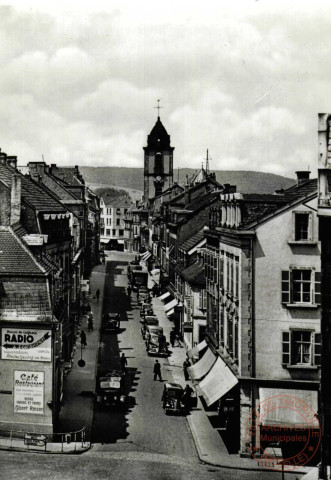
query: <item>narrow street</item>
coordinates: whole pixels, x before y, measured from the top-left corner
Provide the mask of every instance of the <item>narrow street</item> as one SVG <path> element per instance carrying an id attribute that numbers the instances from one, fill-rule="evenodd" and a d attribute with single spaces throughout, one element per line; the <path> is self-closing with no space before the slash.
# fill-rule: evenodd
<path id="1" fill-rule="evenodd" d="M 239 479 L 250 480 L 276 480 L 280 478 L 281 472 L 259 471 L 252 471 L 215 467 L 201 462 L 198 456 L 191 432 L 185 416 L 166 416 L 162 408 L 161 397 L 164 382 L 154 381 L 152 372 L 155 359 L 147 355 L 141 333 L 139 309 L 134 292 L 131 301 L 127 295 L 127 263 L 133 259 L 133 254 L 117 252 L 108 252 L 105 272 L 98 266 L 94 272 L 94 290 L 99 287 L 104 294 L 100 297 L 100 306 L 103 313 L 119 312 L 121 316 L 121 328 L 118 334 L 101 332 L 100 337 L 98 357 L 98 365 L 101 369 L 103 363 L 117 364 L 117 360 L 124 351 L 128 361 L 126 385 L 126 392 L 129 398 L 128 407 L 124 412 L 111 407 L 98 407 L 94 401 L 92 436 L 93 447 L 87 452 L 80 455 L 48 455 L 29 453 L 0 451 L 0 480 L 33 480 L 37 478 L 45 480 L 85 480 L 95 479 L 138 480 L 142 479 L 155 480 L 230 480 Z M 173 381 L 169 360 L 160 358 L 163 381 Z M 296 480 L 298 476 L 287 473 L 284 478 Z M 25 465 L 29 465 L 28 472 Z"/>

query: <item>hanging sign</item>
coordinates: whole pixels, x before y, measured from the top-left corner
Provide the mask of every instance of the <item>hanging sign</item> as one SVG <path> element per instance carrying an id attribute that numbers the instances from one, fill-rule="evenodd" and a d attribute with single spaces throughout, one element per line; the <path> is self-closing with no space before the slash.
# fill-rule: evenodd
<path id="1" fill-rule="evenodd" d="M 6 328 L 2 328 L 2 334 L 1 357 L 4 360 L 46 361 L 47 362 L 51 361 L 51 331 L 49 330 L 30 329 L 24 328 L 20 329 L 18 328 Z"/>

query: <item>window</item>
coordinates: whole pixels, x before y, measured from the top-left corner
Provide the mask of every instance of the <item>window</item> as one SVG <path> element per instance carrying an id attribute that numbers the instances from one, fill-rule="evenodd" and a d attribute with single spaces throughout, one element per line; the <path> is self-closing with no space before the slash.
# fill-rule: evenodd
<path id="1" fill-rule="evenodd" d="M 200 290 L 199 293 L 199 309 L 204 310 L 206 309 L 207 303 L 207 299 L 206 290 Z"/>
<path id="2" fill-rule="evenodd" d="M 109 236 L 111 235 L 111 230 L 110 229 L 106 229 L 106 235 Z"/>
<path id="3" fill-rule="evenodd" d="M 121 229 L 119 231 L 119 236 L 123 236 L 124 235 L 124 231 L 125 230 Z"/>
<path id="4" fill-rule="evenodd" d="M 292 330 L 288 332 L 282 332 L 282 364 L 288 366 L 301 366 L 305 367 L 310 366 L 321 366 L 321 334 L 306 330 Z"/>
<path id="5" fill-rule="evenodd" d="M 117 208 L 116 210 L 116 214 L 120 214 L 121 212 L 120 208 Z"/>
<path id="6" fill-rule="evenodd" d="M 320 284 L 321 276 L 320 272 L 316 272 L 310 268 L 294 268 L 289 271 L 282 271 L 282 283 L 281 287 L 282 295 L 282 304 L 305 304 L 320 305 L 321 301 Z"/>
<path id="7" fill-rule="evenodd" d="M 120 219 L 116 219 L 116 225 L 119 226 L 120 224 Z"/>
<path id="8" fill-rule="evenodd" d="M 113 234 L 112 232 L 113 236 L 116 236 L 116 229 L 114 229 L 112 230 Z"/>
<path id="9" fill-rule="evenodd" d="M 309 240 L 309 213 L 295 213 L 295 241 L 305 240 Z"/>

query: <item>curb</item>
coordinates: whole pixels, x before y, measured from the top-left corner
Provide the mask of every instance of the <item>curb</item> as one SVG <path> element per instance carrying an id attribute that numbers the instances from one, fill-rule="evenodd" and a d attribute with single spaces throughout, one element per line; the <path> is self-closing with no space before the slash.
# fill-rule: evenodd
<path id="1" fill-rule="evenodd" d="M 37 454 L 56 455 L 80 455 L 85 453 L 90 450 L 93 446 L 90 442 L 89 442 L 88 446 L 79 450 L 62 451 L 42 450 L 36 450 L 18 447 L 14 447 L 4 446 L 0 445 L 0 451 L 22 452 L 27 453 Z M 52 445 L 51 443 L 47 445 Z"/>

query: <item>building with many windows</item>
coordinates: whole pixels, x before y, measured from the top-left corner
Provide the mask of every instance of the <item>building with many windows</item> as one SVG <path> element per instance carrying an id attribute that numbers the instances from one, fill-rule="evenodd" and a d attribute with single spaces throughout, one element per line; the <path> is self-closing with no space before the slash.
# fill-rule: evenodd
<path id="1" fill-rule="evenodd" d="M 304 400 L 309 398 L 309 404 L 317 411 L 317 393 L 319 384 L 321 343 L 320 332 L 320 245 L 318 236 L 317 205 L 317 180 L 309 180 L 309 172 L 298 172 L 297 184 L 286 190 L 279 191 L 274 195 L 251 194 L 225 193 L 220 194 L 220 204 L 211 207 L 209 230 L 205 230 L 206 242 L 204 257 L 207 297 L 207 326 L 206 337 L 210 354 L 217 365 L 223 365 L 230 370 L 226 380 L 214 372 L 212 396 L 208 382 L 200 382 L 201 391 L 208 405 L 220 399 L 218 407 L 223 421 L 231 430 L 237 449 L 244 454 L 249 448 L 258 451 L 260 447 L 260 424 L 255 431 L 246 431 L 246 423 L 253 408 L 265 398 L 281 391 Z M 293 420 L 280 415 L 279 421 L 286 429 Z M 227 406 L 231 402 L 233 413 L 229 422 Z M 213 377 L 213 367 L 210 373 Z"/>
<path id="2" fill-rule="evenodd" d="M 131 205 L 131 202 L 128 196 L 123 196 L 115 198 L 113 197 L 103 196 L 100 201 L 101 213 L 101 221 L 102 223 L 100 239 L 101 243 L 105 246 L 107 245 L 112 248 L 115 248 L 121 244 L 120 248 L 124 249 L 125 233 L 124 234 L 125 226 L 125 222 L 124 220 Z"/>

